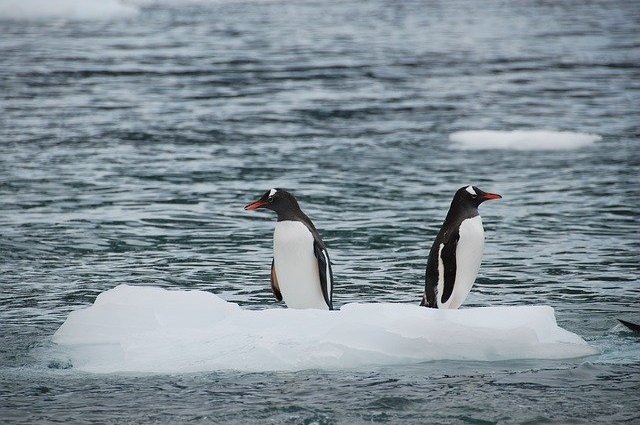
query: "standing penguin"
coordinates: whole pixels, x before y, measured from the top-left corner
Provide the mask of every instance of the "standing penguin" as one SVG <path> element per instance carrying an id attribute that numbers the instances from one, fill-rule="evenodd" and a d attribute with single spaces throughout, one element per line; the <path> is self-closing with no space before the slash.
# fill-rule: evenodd
<path id="1" fill-rule="evenodd" d="M 501 195 L 485 192 L 474 186 L 466 186 L 459 189 L 454 196 L 449 211 L 441 228 L 430 250 L 426 270 L 425 289 L 421 303 L 425 307 L 456 309 L 462 304 L 468 295 L 475 281 L 481 262 L 484 246 L 484 231 L 481 218 L 478 211 L 478 206 L 486 200 L 501 199 Z"/>
<path id="2" fill-rule="evenodd" d="M 255 210 L 262 207 L 277 212 L 278 218 L 274 234 L 274 255 L 271 267 L 271 285 L 275 298 L 280 302 L 283 298 L 288 308 L 304 309 L 308 308 L 333 310 L 332 301 L 333 278 L 329 256 L 321 237 L 312 222 L 302 211 L 295 197 L 284 189 L 270 189 L 262 195 L 260 199 L 246 206 L 244 210 Z"/>

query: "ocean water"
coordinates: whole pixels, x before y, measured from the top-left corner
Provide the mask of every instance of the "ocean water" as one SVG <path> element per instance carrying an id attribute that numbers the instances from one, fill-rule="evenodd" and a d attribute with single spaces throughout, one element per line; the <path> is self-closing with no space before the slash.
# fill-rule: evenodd
<path id="1" fill-rule="evenodd" d="M 640 323 L 640 219 L 639 213 L 640 9 L 635 2 L 369 1 L 225 1 L 103 2 L 62 1 L 69 15 L 54 13 L 41 2 L 0 0 L 0 417 L 4 423 L 68 422 L 73 423 L 457 423 L 640 422 L 640 338 L 617 325 L 617 317 Z M 241 208 L 272 186 L 290 188 L 323 235 L 334 263 L 336 308 L 355 301 L 419 303 L 427 254 L 456 188 L 469 183 L 503 195 L 503 200 L 481 205 L 487 244 L 478 280 L 464 306 L 551 305 L 561 326 L 583 337 L 602 354 L 576 360 L 487 362 L 442 361 L 358 369 L 252 373 L 227 371 L 185 374 L 89 374 L 50 354 L 52 335 L 71 311 L 90 305 L 98 294 L 121 284 L 207 290 L 249 309 L 277 308 L 268 287 L 274 217 L 266 213 L 248 213 Z M 465 149 L 449 138 L 453 133 L 474 130 L 553 130 L 600 135 L 601 141 L 556 151 L 544 143 L 521 151 L 510 146 L 486 150 Z"/>

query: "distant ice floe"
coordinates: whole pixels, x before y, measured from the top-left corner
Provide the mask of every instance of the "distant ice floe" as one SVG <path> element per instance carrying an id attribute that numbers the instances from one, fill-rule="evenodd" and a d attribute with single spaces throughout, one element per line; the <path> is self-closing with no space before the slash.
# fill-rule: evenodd
<path id="1" fill-rule="evenodd" d="M 131 2 L 116 0 L 0 0 L 0 19 L 27 20 L 55 19 L 72 20 L 86 20 L 113 19 L 134 16 L 139 12 L 139 8 Z"/>
<path id="2" fill-rule="evenodd" d="M 594 134 L 563 131 L 541 130 L 524 130 L 504 131 L 481 130 L 453 132 L 448 138 L 460 148 L 474 150 L 504 149 L 505 150 L 568 150 L 580 148 L 602 140 L 601 136 Z"/>
<path id="3" fill-rule="evenodd" d="M 142 8 L 155 6 L 172 7 L 180 7 L 192 5 L 200 5 L 204 6 L 219 3 L 231 3 L 243 0 L 0 0 L 0 20 L 41 20 L 52 19 L 73 21 L 84 20 L 104 20 L 124 18 L 137 15 Z M 272 0 L 251 0 L 261 2 L 266 2 Z"/>
<path id="4" fill-rule="evenodd" d="M 245 310 L 210 293 L 199 291 L 170 291 L 159 288 L 121 285 L 99 295 L 92 306 L 71 313 L 53 337 L 60 355 L 68 356 L 75 369 L 97 373 L 126 372 L 153 373 L 175 373 L 226 370 L 255 371 L 288 371 L 317 368 L 338 369 L 394 364 L 404 364 L 448 359 L 452 360 L 561 359 L 592 355 L 598 352 L 578 336 L 557 326 L 552 308 L 543 306 L 494 307 L 453 310 L 438 310 L 405 304 L 349 304 L 336 311 L 280 309 Z"/>

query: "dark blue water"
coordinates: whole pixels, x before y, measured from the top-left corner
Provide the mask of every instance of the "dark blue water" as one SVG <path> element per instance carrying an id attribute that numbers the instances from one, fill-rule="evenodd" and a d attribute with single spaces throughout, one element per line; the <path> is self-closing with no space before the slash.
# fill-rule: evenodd
<path id="1" fill-rule="evenodd" d="M 640 338 L 616 326 L 616 317 L 640 322 L 640 230 L 638 171 L 640 164 L 640 7 L 632 1 L 583 2 L 415 1 L 288 1 L 149 4 L 129 19 L 0 21 L 0 418 L 7 423 L 53 422 L 358 423 L 368 422 L 439 423 L 640 422 Z M 96 295 L 121 283 L 210 291 L 249 308 L 275 307 L 268 284 L 273 216 L 245 213 L 241 207 L 273 185 L 293 190 L 322 233 L 334 261 L 336 307 L 352 301 L 420 302 L 427 253 L 456 188 L 469 183 L 504 195 L 503 201 L 482 206 L 487 241 L 481 273 L 465 306 L 544 304 L 554 306 L 559 325 L 583 336 L 603 354 L 579 360 L 490 363 L 439 362 L 365 370 L 282 373 L 214 372 L 189 375 L 90 375 L 41 353 L 70 311 L 92 303 Z M 447 139 L 452 132 L 473 129 L 553 129 L 600 134 L 603 140 L 587 147 L 567 151 L 460 150 Z"/>

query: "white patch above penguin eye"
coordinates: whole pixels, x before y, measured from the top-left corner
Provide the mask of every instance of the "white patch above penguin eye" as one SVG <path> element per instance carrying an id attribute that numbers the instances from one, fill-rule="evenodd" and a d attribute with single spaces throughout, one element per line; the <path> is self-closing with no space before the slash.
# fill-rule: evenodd
<path id="1" fill-rule="evenodd" d="M 271 190 L 270 188 L 269 197 L 273 197 L 277 191 L 277 190 L 272 188 Z"/>
<path id="2" fill-rule="evenodd" d="M 471 185 L 469 186 L 467 186 L 466 189 L 467 192 L 474 196 L 477 196 L 477 194 Z"/>

